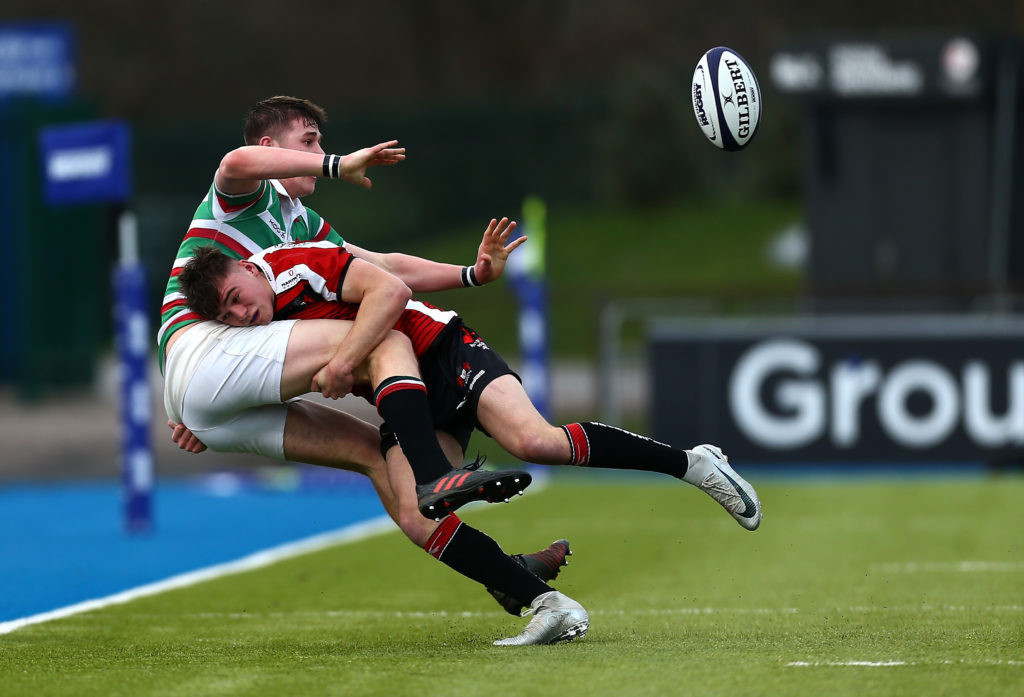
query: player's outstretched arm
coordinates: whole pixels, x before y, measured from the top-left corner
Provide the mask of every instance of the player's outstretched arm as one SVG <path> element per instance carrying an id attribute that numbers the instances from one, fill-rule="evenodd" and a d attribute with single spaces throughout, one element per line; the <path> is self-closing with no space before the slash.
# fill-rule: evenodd
<path id="1" fill-rule="evenodd" d="M 497 279 L 503 271 L 509 254 L 527 239 L 523 236 L 508 244 L 510 234 L 517 224 L 503 217 L 500 222 L 493 218 L 484 233 L 475 264 L 469 267 L 438 262 L 410 255 L 395 253 L 384 254 L 370 251 L 346 242 L 345 247 L 353 255 L 388 271 L 402 280 L 415 293 L 461 288 L 467 285 L 480 285 Z"/>
<path id="2" fill-rule="evenodd" d="M 364 173 L 371 166 L 395 164 L 405 159 L 405 149 L 396 147 L 398 140 L 389 141 L 342 156 L 286 148 L 257 145 L 242 146 L 226 154 L 222 159 L 216 174 L 216 184 L 219 191 L 229 194 L 241 194 L 255 191 L 260 181 L 268 179 L 284 179 L 309 176 L 338 178 L 369 189 L 373 183 Z"/>

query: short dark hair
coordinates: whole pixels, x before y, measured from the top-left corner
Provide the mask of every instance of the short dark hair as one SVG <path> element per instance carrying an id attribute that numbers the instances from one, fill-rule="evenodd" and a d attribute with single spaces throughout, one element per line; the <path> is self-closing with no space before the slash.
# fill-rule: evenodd
<path id="1" fill-rule="evenodd" d="M 327 120 L 327 115 L 324 109 L 309 100 L 287 96 L 275 96 L 259 102 L 249 109 L 243 125 L 243 134 L 246 145 L 256 145 L 262 137 L 268 135 L 275 138 L 297 118 L 302 119 L 304 124 L 313 125 L 322 130 L 322 126 Z"/>
<path id="2" fill-rule="evenodd" d="M 193 257 L 186 263 L 178 277 L 179 289 L 184 295 L 190 309 L 207 318 L 216 319 L 220 314 L 221 300 L 219 286 L 223 279 L 229 275 L 237 261 L 214 246 L 204 246 L 197 249 Z"/>

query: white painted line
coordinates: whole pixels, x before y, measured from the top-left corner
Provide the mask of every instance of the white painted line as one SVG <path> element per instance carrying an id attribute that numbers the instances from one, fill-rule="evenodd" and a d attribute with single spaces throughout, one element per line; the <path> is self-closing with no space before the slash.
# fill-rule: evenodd
<path id="1" fill-rule="evenodd" d="M 870 568 L 872 572 L 893 573 L 948 572 L 961 572 L 965 573 L 984 572 L 997 572 L 1024 573 L 1024 562 L 986 561 L 965 561 L 933 562 L 908 562 L 872 564 Z"/>
<path id="2" fill-rule="evenodd" d="M 668 615 L 672 614 L 689 615 L 734 614 L 741 615 L 801 614 L 810 615 L 840 613 L 852 614 L 859 613 L 894 612 L 934 613 L 957 612 L 999 612 L 1020 613 L 1024 612 L 1024 605 L 957 606 L 953 605 L 934 606 L 930 605 L 893 605 L 889 606 L 856 606 L 821 608 L 775 607 L 699 607 L 677 608 L 657 608 L 637 610 L 590 610 L 590 615 L 599 614 L 624 616 L 651 615 Z"/>
<path id="3" fill-rule="evenodd" d="M 1024 666 L 1024 660 L 991 659 L 981 660 L 966 660 L 962 659 L 952 660 L 924 661 L 795 661 L 787 663 L 785 667 L 891 667 L 912 666 L 945 665 L 990 666 Z"/>
<path id="4" fill-rule="evenodd" d="M 864 661 L 823 662 L 811 662 L 798 661 L 787 663 L 787 667 L 818 667 L 822 666 L 839 667 L 845 667 L 849 666 L 860 667 L 887 667 L 913 665 L 904 661 L 884 661 L 880 662 Z"/>
<path id="5" fill-rule="evenodd" d="M 132 601 L 136 599 L 190 586 L 213 579 L 265 567 L 286 559 L 310 553 L 334 546 L 354 542 L 398 529 L 387 515 L 257 552 L 236 560 L 185 573 L 98 599 L 94 599 L 46 612 L 0 623 L 0 634 L 6 634 L 29 625 L 37 624 Z"/>

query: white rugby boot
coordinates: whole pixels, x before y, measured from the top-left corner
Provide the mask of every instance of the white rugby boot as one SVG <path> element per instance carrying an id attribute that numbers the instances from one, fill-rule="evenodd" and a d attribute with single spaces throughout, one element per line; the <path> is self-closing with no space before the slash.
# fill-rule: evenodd
<path id="1" fill-rule="evenodd" d="M 762 519 L 762 507 L 754 488 L 734 471 L 722 450 L 714 445 L 701 444 L 688 451 L 689 466 L 683 479 L 706 493 L 725 508 L 741 526 L 749 530 L 757 529 Z"/>
<path id="2" fill-rule="evenodd" d="M 551 644 L 563 641 L 572 641 L 585 635 L 589 627 L 589 615 L 580 603 L 557 591 L 549 591 L 535 598 L 531 605 L 533 617 L 529 623 L 519 635 L 492 642 L 497 646 L 511 646 Z"/>

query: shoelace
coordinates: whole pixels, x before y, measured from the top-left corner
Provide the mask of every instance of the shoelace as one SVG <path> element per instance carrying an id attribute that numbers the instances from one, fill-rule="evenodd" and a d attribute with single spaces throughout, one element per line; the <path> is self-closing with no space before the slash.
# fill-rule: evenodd
<path id="1" fill-rule="evenodd" d="M 476 457 L 474 461 L 463 465 L 462 469 L 466 470 L 475 471 L 479 469 L 486 462 L 487 456 L 477 453 Z"/>
<path id="2" fill-rule="evenodd" d="M 535 614 L 535 609 L 530 605 L 526 605 L 520 613 L 519 617 L 527 617 Z"/>
<path id="3" fill-rule="evenodd" d="M 703 481 L 701 487 L 708 494 L 716 501 L 725 507 L 731 512 L 738 510 L 745 505 L 734 488 L 728 485 L 725 479 L 717 473 L 711 472 Z"/>

